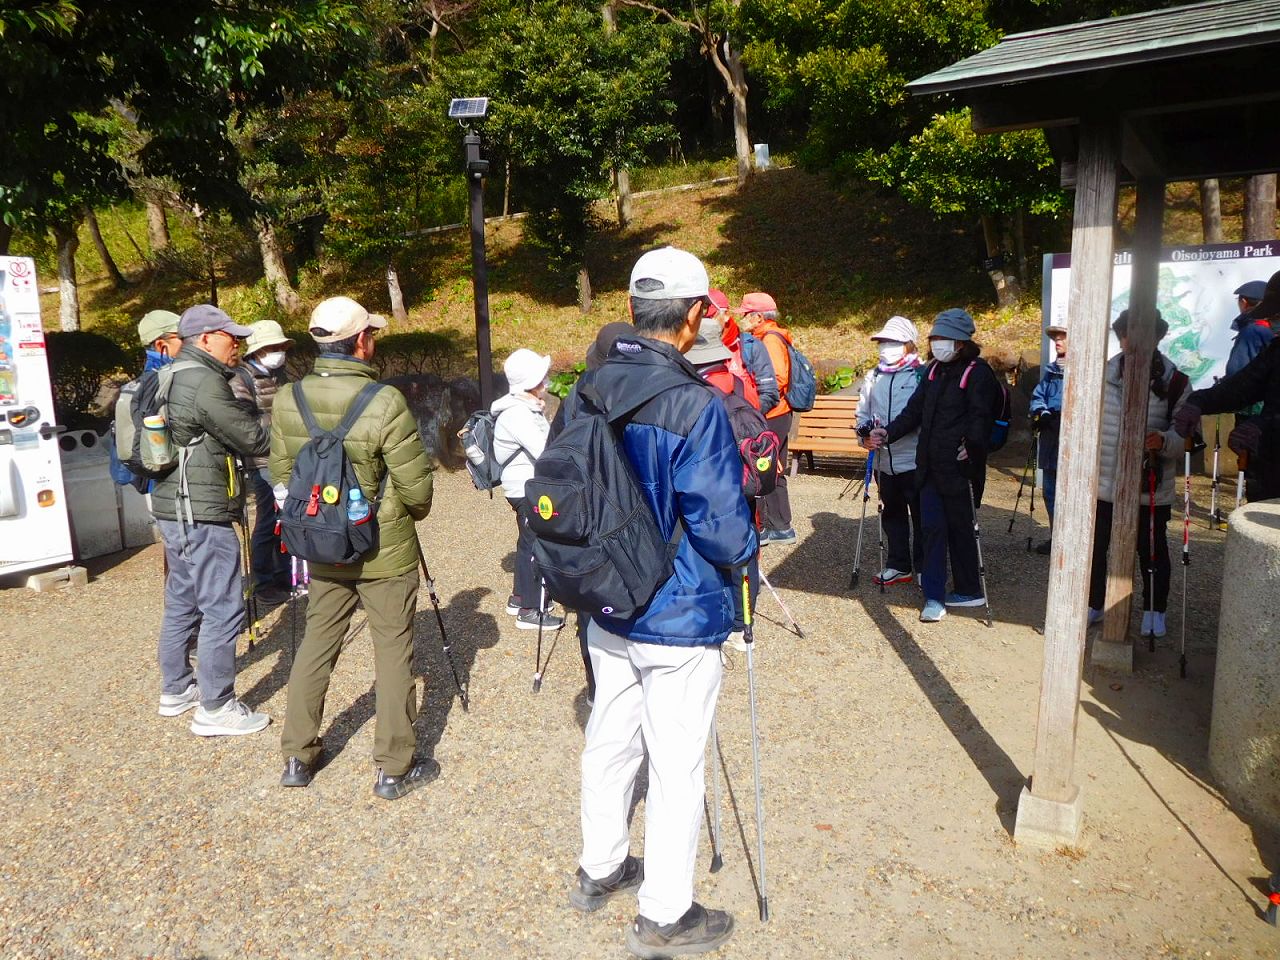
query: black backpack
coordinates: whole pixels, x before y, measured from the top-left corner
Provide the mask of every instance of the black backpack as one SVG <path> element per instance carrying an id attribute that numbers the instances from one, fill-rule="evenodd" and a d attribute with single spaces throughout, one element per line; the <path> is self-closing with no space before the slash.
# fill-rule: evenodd
<path id="1" fill-rule="evenodd" d="M 457 435 L 463 446 L 467 468 L 476 489 L 489 491 L 492 498 L 492 490 L 501 484 L 502 471 L 517 457 L 526 452 L 523 447 L 518 447 L 506 460 L 498 461 L 495 452 L 495 440 L 497 416 L 488 410 L 479 410 L 472 414 Z"/>
<path id="2" fill-rule="evenodd" d="M 988 443 L 988 454 L 1001 450 L 1006 444 L 1009 436 L 1009 427 L 1012 416 L 1011 394 L 1003 378 L 991 371 L 1000 394 L 992 410 L 993 421 Z M 969 362 L 961 376 L 959 387 L 962 391 L 967 388 L 969 378 L 978 361 L 974 360 Z M 932 381 L 936 367 L 936 360 L 929 368 L 928 378 Z"/>
<path id="3" fill-rule="evenodd" d="M 352 466 L 346 455 L 343 441 L 382 385 L 374 382 L 364 386 L 337 427 L 330 431 L 320 429 L 299 382 L 292 385 L 293 397 L 309 436 L 296 457 L 280 519 L 281 538 L 288 552 L 296 557 L 312 562 L 340 565 L 358 562 L 378 546 L 377 511 L 386 482 L 385 473 L 376 498 L 365 496 L 369 510 L 366 518 L 354 524 L 348 520 L 349 491 L 360 488 Z"/>
<path id="4" fill-rule="evenodd" d="M 664 538 L 620 441 L 625 421 L 647 402 L 678 383 L 701 382 L 681 373 L 678 380 L 661 376 L 651 379 L 645 394 L 628 399 L 627 410 L 606 409 L 589 372 L 576 385 L 580 408 L 535 462 L 534 477 L 526 482 L 527 521 L 533 536 L 533 553 L 549 596 L 571 609 L 618 619 L 629 619 L 642 609 L 672 574 L 674 558 L 684 526 L 678 520 L 670 540 Z"/>

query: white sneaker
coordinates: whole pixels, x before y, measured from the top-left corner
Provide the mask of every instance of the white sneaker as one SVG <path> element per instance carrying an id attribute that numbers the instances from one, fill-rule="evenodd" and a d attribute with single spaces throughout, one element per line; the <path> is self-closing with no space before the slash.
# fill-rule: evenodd
<path id="1" fill-rule="evenodd" d="M 200 698 L 198 687 L 196 683 L 192 682 L 185 691 L 179 694 L 161 694 L 159 698 L 158 714 L 163 717 L 172 717 L 180 715 L 199 706 Z"/>
<path id="2" fill-rule="evenodd" d="M 913 578 L 912 574 L 908 571 L 904 571 L 891 567 L 886 567 L 873 577 L 873 583 L 879 585 L 885 586 L 912 582 Z"/>
<path id="3" fill-rule="evenodd" d="M 197 709 L 190 726 L 191 732 L 200 736 L 246 735 L 262 731 L 272 720 L 267 714 L 253 712 L 243 703 L 234 697 L 215 711 L 208 711 L 202 705 Z"/>
<path id="4" fill-rule="evenodd" d="M 1103 620 L 1104 615 L 1102 610 L 1097 608 L 1088 608 L 1088 624 L 1091 625 L 1097 624 Z"/>
<path id="5" fill-rule="evenodd" d="M 1157 638 L 1162 638 L 1167 635 L 1166 614 L 1162 612 L 1157 612 L 1153 611 L 1151 614 L 1151 633 Z"/>
<path id="6" fill-rule="evenodd" d="M 747 648 L 744 631 L 733 631 L 728 636 L 725 642 L 730 647 L 740 652 L 745 652 Z"/>

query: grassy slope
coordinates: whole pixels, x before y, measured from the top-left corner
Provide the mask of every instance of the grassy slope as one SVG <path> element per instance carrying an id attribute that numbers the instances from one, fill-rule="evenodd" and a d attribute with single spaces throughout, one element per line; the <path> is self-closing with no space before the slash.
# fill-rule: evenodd
<path id="1" fill-rule="evenodd" d="M 557 369 L 577 360 L 602 323 L 626 317 L 625 290 L 631 264 L 644 249 L 671 242 L 704 258 L 714 282 L 735 300 L 753 288 L 773 292 L 805 351 L 816 361 L 862 364 L 872 356 L 866 336 L 891 313 L 901 313 L 924 325 L 941 308 L 963 304 L 976 315 L 981 339 L 1023 349 L 1037 344 L 1040 311 L 1032 294 L 1017 311 L 995 312 L 989 282 L 977 266 L 978 244 L 968 224 L 941 220 L 865 189 L 841 198 L 822 179 L 793 169 L 770 171 L 739 192 L 729 185 L 638 197 L 633 224 L 626 231 L 606 223 L 596 236 L 588 256 L 596 304 L 587 317 L 578 312 L 573 284 L 548 277 L 541 256 L 522 242 L 520 222 L 490 224 L 488 234 L 493 347 L 498 359 L 519 345 L 553 353 Z M 126 328 L 149 308 L 179 309 L 208 296 L 203 282 L 146 270 L 124 231 L 145 247 L 145 224 L 140 207 L 123 206 L 100 217 L 108 244 L 133 283 L 120 293 L 110 289 L 87 234 L 78 254 L 85 328 Z M 401 265 L 401 277 L 410 306 L 409 328 L 450 332 L 470 357 L 475 353 L 468 234 L 458 231 L 418 239 Z M 311 302 L 336 293 L 352 294 L 375 310 L 386 310 L 386 291 L 376 266 L 358 270 L 306 271 L 300 279 L 300 291 Z M 252 251 L 224 264 L 221 304 L 243 322 L 275 314 L 267 290 L 252 274 Z M 1166 215 L 1166 243 L 1197 242 L 1200 228 L 1193 185 L 1173 185 Z M 1228 239 L 1239 235 L 1239 194 L 1223 183 L 1224 225 Z M 1132 191 L 1121 193 L 1119 242 L 1123 244 L 1132 219 Z M 46 326 L 57 322 L 57 292 L 44 297 Z M 174 219 L 175 239 L 191 243 L 190 228 Z M 46 288 L 54 281 L 46 265 L 43 274 Z"/>

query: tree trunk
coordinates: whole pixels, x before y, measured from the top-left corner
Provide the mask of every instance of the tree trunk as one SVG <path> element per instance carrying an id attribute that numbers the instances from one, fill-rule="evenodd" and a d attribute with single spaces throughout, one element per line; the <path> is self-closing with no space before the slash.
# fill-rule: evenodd
<path id="1" fill-rule="evenodd" d="M 1251 177 L 1246 180 L 1243 226 L 1243 238 L 1244 242 L 1272 240 L 1276 238 L 1275 226 L 1277 209 L 1276 200 L 1276 183 L 1277 179 L 1275 174 L 1265 174 Z"/>
<path id="2" fill-rule="evenodd" d="M 80 329 L 80 310 L 76 272 L 75 255 L 79 245 L 77 223 L 71 222 L 56 225 L 52 228 L 57 248 L 60 302 L 60 328 L 64 331 L 76 331 Z"/>
<path id="3" fill-rule="evenodd" d="M 1004 271 L 999 240 L 999 231 L 994 216 L 989 214 L 984 214 L 981 219 L 988 262 L 986 269 L 995 289 L 998 305 L 1003 308 L 1015 305 L 1020 293 L 1016 279 L 1010 276 Z"/>
<path id="4" fill-rule="evenodd" d="M 748 131 L 747 104 L 748 87 L 739 54 L 726 37 L 724 42 L 727 69 L 729 77 L 727 86 L 733 102 L 733 112 L 735 151 L 737 163 L 737 178 L 739 186 L 744 185 L 752 174 L 752 148 Z"/>
<path id="5" fill-rule="evenodd" d="M 1025 235 L 1025 219 L 1024 212 L 1020 207 L 1015 214 L 1014 238 L 1017 262 L 1017 273 L 1019 281 L 1023 288 L 1027 287 L 1028 268 Z"/>
<path id="6" fill-rule="evenodd" d="M 9 253 L 9 247 L 14 230 L 12 226 L 0 221 L 0 256 L 7 256 Z"/>
<path id="7" fill-rule="evenodd" d="M 397 270 L 394 261 L 389 260 L 386 267 L 386 279 L 393 318 L 400 323 L 407 320 L 408 316 L 400 283 Z"/>
<path id="8" fill-rule="evenodd" d="M 255 220 L 254 225 L 257 236 L 265 278 L 279 307 L 287 314 L 294 316 L 301 314 L 305 308 L 303 301 L 291 283 L 280 243 L 270 218 L 260 214 Z"/>
<path id="9" fill-rule="evenodd" d="M 112 256 L 102 236 L 96 215 L 91 207 L 85 206 L 85 217 L 93 243 L 106 271 L 114 289 L 120 290 L 127 286 L 128 282 L 119 269 Z"/>
<path id="10" fill-rule="evenodd" d="M 1208 244 L 1219 244 L 1223 242 L 1223 237 L 1221 205 L 1219 182 L 1216 178 L 1202 180 L 1200 184 L 1200 194 L 1203 243 Z"/>
<path id="11" fill-rule="evenodd" d="M 616 209 L 619 226 L 625 228 L 631 223 L 633 218 L 632 207 L 632 195 L 630 183 L 629 170 L 625 168 L 615 168 L 613 175 L 616 193 Z"/>
<path id="12" fill-rule="evenodd" d="M 581 313 L 586 314 L 590 312 L 592 305 L 592 292 L 589 274 L 587 266 L 583 263 L 578 272 L 578 281 L 579 305 Z"/>
<path id="13" fill-rule="evenodd" d="M 171 241 L 167 221 L 166 209 L 160 202 L 150 198 L 146 203 L 148 239 L 150 248 L 153 255 L 167 249 L 170 245 Z"/>

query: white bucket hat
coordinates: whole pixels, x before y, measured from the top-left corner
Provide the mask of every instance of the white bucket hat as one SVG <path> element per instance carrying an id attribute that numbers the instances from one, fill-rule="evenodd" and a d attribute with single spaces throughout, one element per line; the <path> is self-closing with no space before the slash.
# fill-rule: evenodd
<path id="1" fill-rule="evenodd" d="M 529 349 L 522 348 L 513 352 L 504 362 L 504 372 L 507 378 L 509 392 L 514 394 L 531 390 L 541 384 L 549 371 L 551 360 L 550 355 L 540 355 Z"/>

